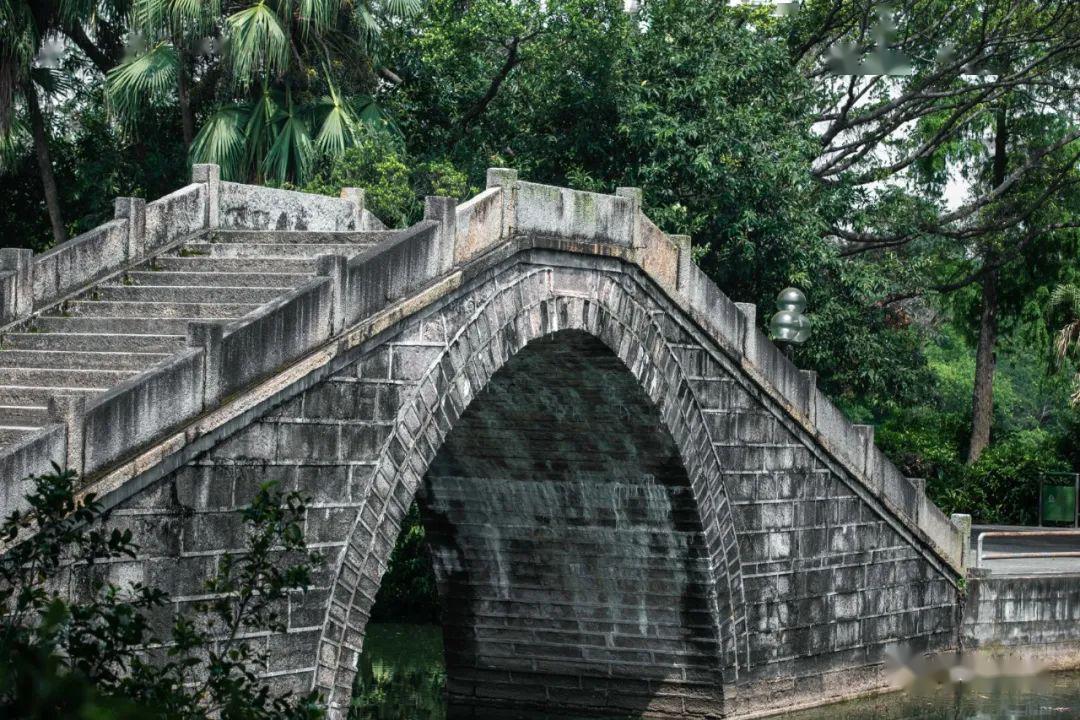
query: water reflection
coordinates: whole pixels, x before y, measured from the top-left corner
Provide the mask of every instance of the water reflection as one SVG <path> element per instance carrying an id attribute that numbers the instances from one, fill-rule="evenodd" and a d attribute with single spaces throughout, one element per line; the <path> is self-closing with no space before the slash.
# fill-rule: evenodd
<path id="1" fill-rule="evenodd" d="M 908 690 L 779 716 L 785 720 L 1066 720 L 1080 717 L 1080 673 L 1059 673 L 1020 678 L 979 678 L 969 683 L 950 685 L 924 682 Z M 363 656 L 355 687 L 350 720 L 447 720 L 443 693 L 445 679 L 441 629 L 434 625 L 390 624 L 371 624 L 368 629 Z"/>
<path id="2" fill-rule="evenodd" d="M 434 625 L 372 623 L 367 630 L 359 670 L 354 687 L 353 698 L 349 716 L 350 720 L 446 720 L 446 708 L 443 693 L 445 682 L 441 627 Z"/>

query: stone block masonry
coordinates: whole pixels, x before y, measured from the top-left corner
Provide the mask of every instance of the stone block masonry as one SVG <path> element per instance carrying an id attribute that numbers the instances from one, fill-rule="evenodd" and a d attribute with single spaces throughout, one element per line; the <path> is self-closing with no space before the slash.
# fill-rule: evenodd
<path id="1" fill-rule="evenodd" d="M 198 168 L 193 185 L 154 204 L 125 203 L 118 219 L 130 258 L 102 260 L 60 306 L 44 306 L 3 334 L 10 424 L 21 433 L 0 456 L 1 466 L 29 470 L 58 457 L 88 473 L 87 489 L 104 498 L 111 526 L 130 528 L 141 548 L 138 558 L 71 571 L 74 593 L 92 573 L 161 585 L 175 597 L 172 612 L 184 612 L 218 558 L 243 546 L 241 510 L 265 481 L 312 497 L 305 537 L 330 559 L 309 593 L 289 599 L 287 632 L 258 639 L 276 686 L 323 692 L 333 717 L 345 717 L 371 608 L 408 506 L 418 499 L 431 540 L 446 620 L 450 689 L 455 708 L 517 708 L 605 715 L 720 717 L 817 702 L 882 687 L 885 649 L 897 642 L 927 653 L 957 646 L 962 535 L 815 387 L 813 375 L 799 371 L 758 332 L 752 315 L 732 303 L 689 263 L 689 240 L 666 235 L 642 214 L 639 189 L 607 196 L 521 182 L 511 170 L 492 169 L 486 192 L 460 205 L 429 197 L 427 219 L 404 231 L 374 232 L 357 189 L 329 199 L 221 182 L 215 168 Z M 0 278 L 17 291 L 27 276 L 25 258 L 9 258 Z M 163 211 L 192 233 L 159 236 Z M 0 499 L 14 508 L 21 490 L 9 481 Z"/>

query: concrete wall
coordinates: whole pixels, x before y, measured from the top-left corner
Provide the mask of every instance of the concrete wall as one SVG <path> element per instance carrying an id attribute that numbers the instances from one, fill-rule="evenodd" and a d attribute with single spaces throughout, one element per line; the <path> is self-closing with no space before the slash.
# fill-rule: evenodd
<path id="1" fill-rule="evenodd" d="M 1034 575 L 1023 577 L 976 577 L 969 580 L 962 624 L 962 638 L 965 649 L 973 650 L 1006 660 L 1014 660 L 1045 667 L 1074 669 L 1080 665 L 1080 575 Z"/>

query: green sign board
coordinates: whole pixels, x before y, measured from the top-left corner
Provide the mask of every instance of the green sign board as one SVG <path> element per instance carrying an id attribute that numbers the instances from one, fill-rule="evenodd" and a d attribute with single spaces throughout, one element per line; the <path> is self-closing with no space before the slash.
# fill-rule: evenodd
<path id="1" fill-rule="evenodd" d="M 1076 519 L 1076 489 L 1074 485 L 1042 485 L 1042 519 L 1043 523 L 1054 522 L 1073 524 Z"/>

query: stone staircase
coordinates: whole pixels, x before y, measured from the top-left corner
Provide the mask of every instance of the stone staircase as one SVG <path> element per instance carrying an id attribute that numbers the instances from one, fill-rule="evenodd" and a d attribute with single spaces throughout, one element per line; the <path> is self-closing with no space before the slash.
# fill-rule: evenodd
<path id="1" fill-rule="evenodd" d="M 218 230 L 179 245 L 101 281 L 39 313 L 0 335 L 0 447 L 19 442 L 51 422 L 49 401 L 64 396 L 94 397 L 174 355 L 187 344 L 187 325 L 193 321 L 230 321 L 238 319 L 315 277 L 318 257 L 325 255 L 353 256 L 393 236 L 395 231 L 337 232 Z"/>

